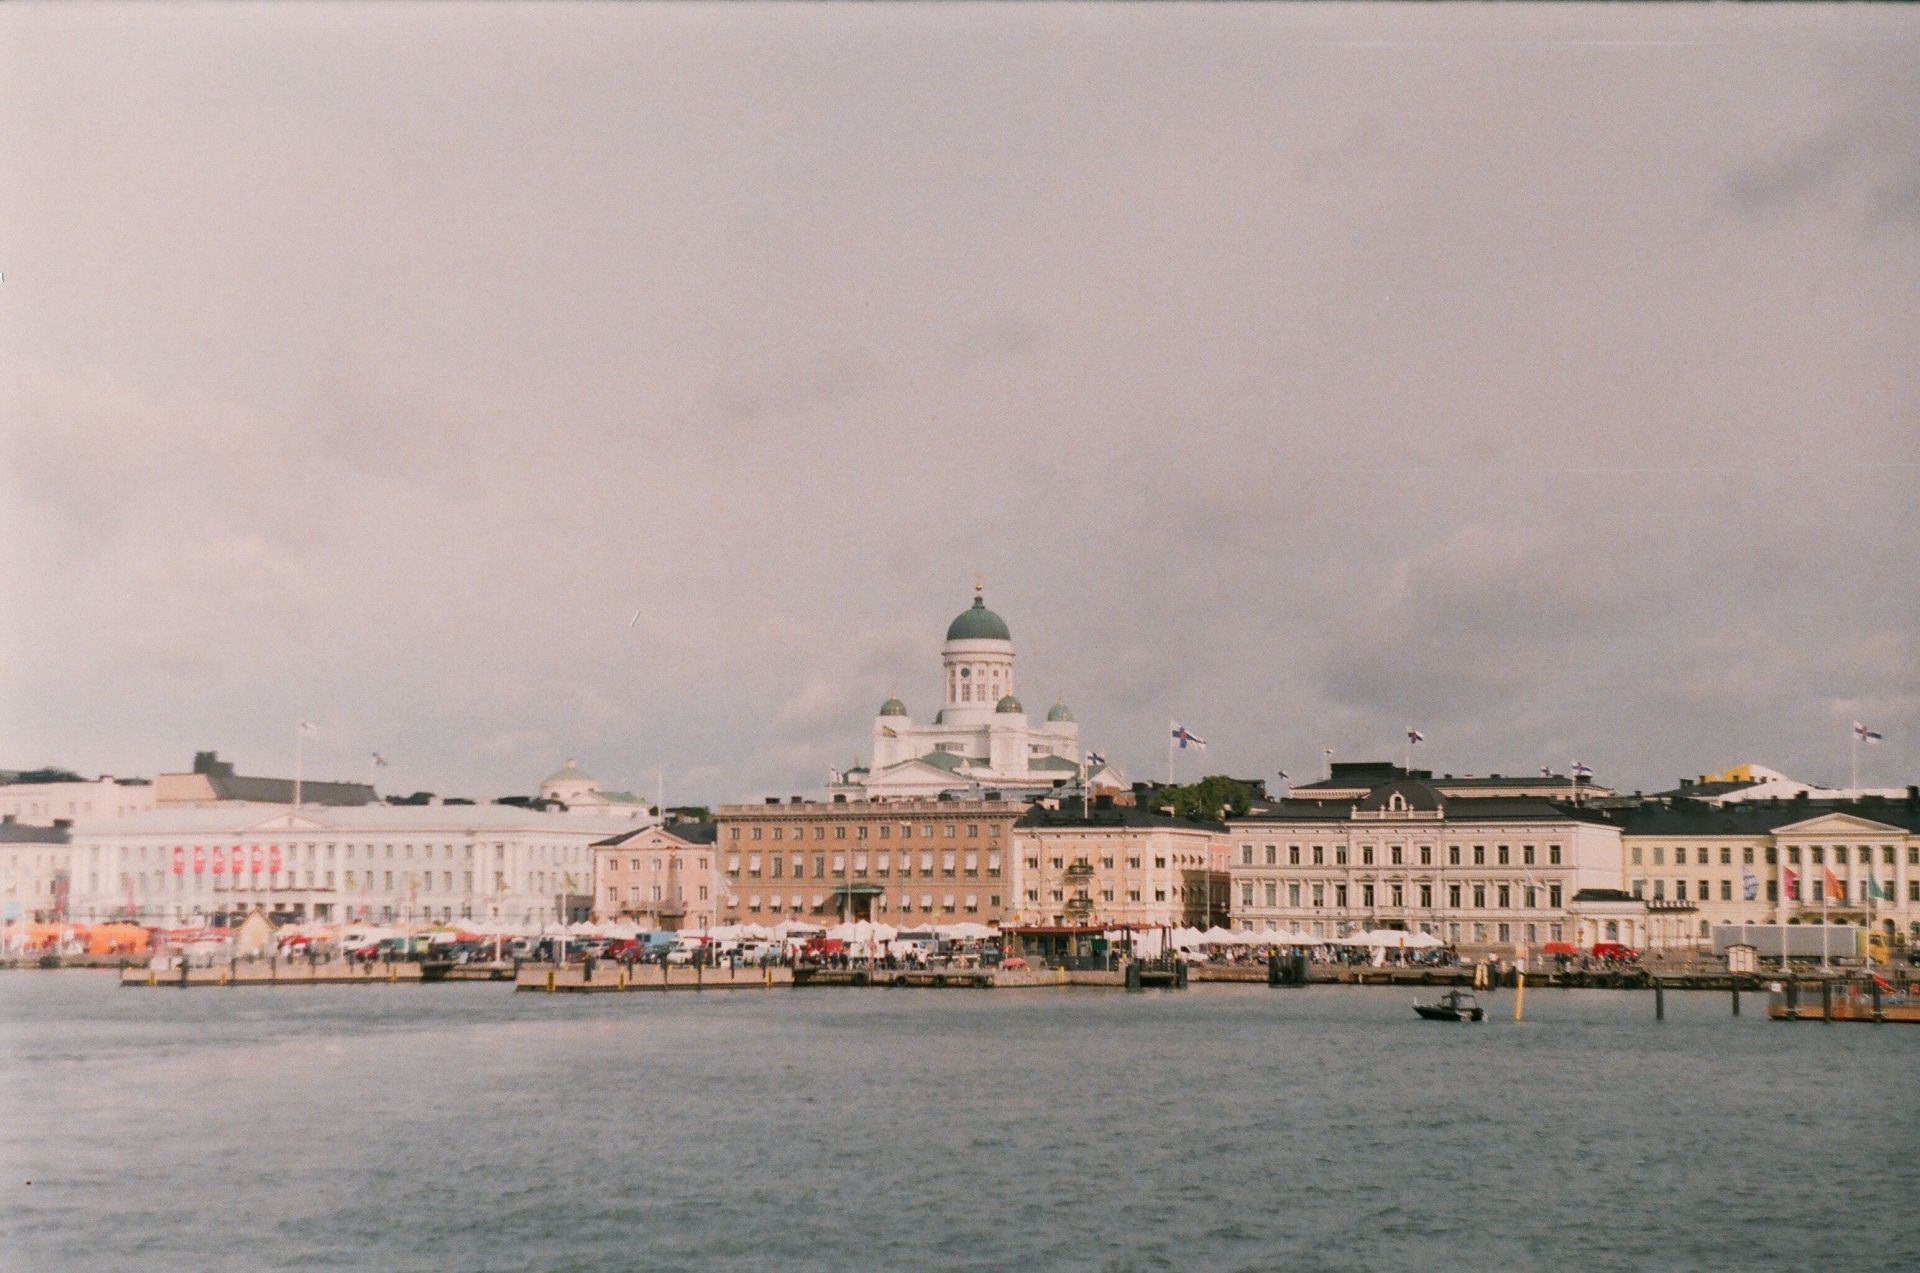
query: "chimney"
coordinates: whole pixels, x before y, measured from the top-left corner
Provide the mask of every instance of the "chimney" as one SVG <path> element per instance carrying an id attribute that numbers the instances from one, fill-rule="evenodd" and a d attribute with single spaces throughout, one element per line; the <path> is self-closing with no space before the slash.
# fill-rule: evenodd
<path id="1" fill-rule="evenodd" d="M 52 823 L 53 828 L 57 830 L 62 830 L 71 828 L 74 820 L 70 818 L 55 818 Z"/>
<path id="2" fill-rule="evenodd" d="M 789 803 L 793 805 L 800 805 L 805 803 L 804 798 L 799 795 L 793 795 L 789 797 Z"/>
<path id="3" fill-rule="evenodd" d="M 763 798 L 766 805 L 772 806 L 776 806 L 780 804 L 780 798 L 773 796 Z"/>

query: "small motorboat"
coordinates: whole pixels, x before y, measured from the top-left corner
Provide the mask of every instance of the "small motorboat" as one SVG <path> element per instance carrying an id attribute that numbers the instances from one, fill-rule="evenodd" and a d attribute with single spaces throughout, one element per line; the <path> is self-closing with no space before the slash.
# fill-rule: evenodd
<path id="1" fill-rule="evenodd" d="M 1485 1019 L 1485 1011 L 1478 1003 L 1474 994 L 1469 991 L 1453 990 L 1442 995 L 1437 1003 L 1427 1004 L 1415 1002 L 1414 1010 L 1423 1019 L 1461 1022 L 1465 1021 L 1478 1022 Z"/>

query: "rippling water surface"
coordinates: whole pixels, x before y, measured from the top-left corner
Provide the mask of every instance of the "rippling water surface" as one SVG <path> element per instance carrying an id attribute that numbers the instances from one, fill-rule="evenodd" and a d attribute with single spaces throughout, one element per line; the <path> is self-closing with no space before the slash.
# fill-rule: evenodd
<path id="1" fill-rule="evenodd" d="M 1736 1021 L 1723 995 L 1670 996 L 1662 1025 L 1645 994 L 1532 992 L 1525 1022 L 1463 1027 L 1418 1022 L 1405 991 L 1215 987 L 1131 995 L 1102 991 L 819 991 L 550 996 L 479 986 L 122 991 L 108 974 L 0 973 L 0 1266 L 10 1270 L 153 1269 L 1208 1269 L 1920 1269 L 1920 1029 L 1770 1024 L 1754 999 Z"/>

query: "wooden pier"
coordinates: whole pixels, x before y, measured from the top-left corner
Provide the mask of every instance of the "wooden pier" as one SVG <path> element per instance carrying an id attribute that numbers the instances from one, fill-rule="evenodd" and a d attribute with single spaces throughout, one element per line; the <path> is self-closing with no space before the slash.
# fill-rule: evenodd
<path id="1" fill-rule="evenodd" d="M 523 964 L 515 981 L 515 990 L 550 993 L 608 993 L 791 988 L 795 983 L 795 971 L 784 966 L 746 967 L 703 967 L 691 965 L 637 964 L 630 967 L 619 963 L 596 961 L 590 979 L 583 962 L 561 967 L 549 964 Z"/>
<path id="2" fill-rule="evenodd" d="M 131 965 L 120 972 L 121 987 L 162 988 L 223 988 L 343 985 L 423 984 L 421 965 L 409 962 L 381 963 L 309 963 L 303 960 L 282 962 L 244 961 L 186 968 L 152 968 Z"/>

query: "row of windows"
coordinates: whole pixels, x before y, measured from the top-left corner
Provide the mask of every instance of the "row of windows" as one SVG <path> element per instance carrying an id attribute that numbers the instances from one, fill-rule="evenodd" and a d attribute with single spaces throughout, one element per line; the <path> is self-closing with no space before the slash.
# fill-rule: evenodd
<path id="1" fill-rule="evenodd" d="M 1704 879 L 1696 880 L 1691 895 L 1688 879 L 1673 880 L 1673 901 L 1715 901 L 1715 882 Z M 1845 902 L 1846 881 L 1841 881 L 1842 891 L 1830 899 L 1826 897 L 1822 878 L 1807 881 L 1809 900 L 1815 903 L 1825 900 Z M 1868 880 L 1854 881 L 1854 900 L 1864 903 L 1876 900 L 1870 892 Z M 1735 901 L 1733 880 L 1723 879 L 1717 883 L 1717 901 Z M 1651 899 L 1666 900 L 1668 880 L 1654 878 L 1651 882 Z M 1779 901 L 1778 881 L 1766 880 L 1764 889 L 1765 901 L 1772 903 Z M 1907 885 L 1907 901 L 1920 903 L 1920 880 L 1910 880 Z M 1895 883 L 1890 880 L 1878 883 L 1880 897 L 1891 901 L 1895 896 Z M 1647 879 L 1635 879 L 1631 885 L 1634 897 L 1647 897 Z M 1754 899 L 1745 898 L 1743 889 L 1741 900 L 1758 900 L 1760 891 L 1756 886 Z"/>
<path id="2" fill-rule="evenodd" d="M 853 839 L 869 839 L 870 827 L 878 825 L 871 838 L 892 839 L 895 823 L 884 822 L 877 824 L 855 824 Z M 787 827 L 781 826 L 763 827 L 755 825 L 748 828 L 748 839 L 781 841 L 786 838 Z M 965 838 L 978 839 L 983 835 L 982 823 L 969 823 L 965 825 Z M 959 836 L 959 824 L 949 822 L 942 824 L 941 837 L 951 839 Z M 936 836 L 934 823 L 919 824 L 919 837 L 930 839 Z M 812 839 L 818 841 L 827 839 L 828 826 L 815 824 L 812 828 Z M 848 827 L 843 824 L 832 826 L 834 840 L 848 840 Z M 999 838 L 1000 823 L 984 824 L 986 838 Z M 900 823 L 900 839 L 912 839 L 914 832 L 914 824 Z M 798 841 L 806 838 L 807 826 L 793 826 L 791 839 Z M 728 827 L 728 838 L 736 842 L 742 838 L 740 825 Z"/>
<path id="3" fill-rule="evenodd" d="M 1280 905 L 1281 890 L 1284 886 L 1287 907 L 1300 908 L 1304 901 L 1312 907 L 1325 907 L 1330 900 L 1335 909 L 1348 907 L 1350 898 L 1357 897 L 1360 908 L 1372 908 L 1383 904 L 1390 908 L 1405 908 L 1409 890 L 1400 881 L 1380 886 L 1368 882 L 1355 886 L 1295 881 L 1241 881 L 1239 902 L 1244 907 Z M 1443 896 L 1448 909 L 1487 908 L 1510 909 L 1517 900 L 1524 909 L 1535 909 L 1542 905 L 1554 910 L 1562 907 L 1563 891 L 1561 884 L 1539 886 L 1448 883 L 1440 894 L 1434 884 L 1422 882 L 1412 891 L 1419 909 L 1434 909 L 1436 896 Z"/>
<path id="4" fill-rule="evenodd" d="M 1240 865 L 1280 865 L 1278 844 L 1263 845 L 1263 861 L 1257 864 L 1254 844 L 1242 843 L 1240 847 Z M 1492 865 L 1514 865 L 1514 846 L 1494 845 Z M 1519 865 L 1541 865 L 1536 845 L 1519 845 Z M 1387 865 L 1407 865 L 1405 845 L 1388 845 Z M 1470 847 L 1471 865 L 1489 865 L 1489 846 L 1477 844 Z M 1447 845 L 1447 865 L 1462 866 L 1467 858 L 1462 845 Z M 1327 846 L 1310 845 L 1305 852 L 1312 865 L 1326 865 Z M 1376 846 L 1365 844 L 1358 846 L 1360 865 L 1376 865 Z M 1302 845 L 1287 845 L 1285 865 L 1304 865 Z M 1417 850 L 1418 865 L 1433 866 L 1435 854 L 1433 845 L 1418 845 Z M 1332 846 L 1333 865 L 1349 865 L 1349 847 L 1343 843 Z M 1561 865 L 1563 856 L 1560 844 L 1546 845 L 1545 865 Z"/>
<path id="5" fill-rule="evenodd" d="M 956 895 L 947 894 L 940 897 L 938 906 L 934 894 L 920 894 L 917 906 L 914 896 L 903 894 L 897 900 L 896 910 L 901 914 L 963 911 L 972 914 L 980 912 L 980 897 L 976 894 L 967 894 L 956 902 Z M 828 896 L 823 894 L 813 894 L 810 905 L 806 896 L 796 894 L 788 898 L 778 893 L 764 898 L 755 893 L 746 899 L 746 910 L 751 913 L 769 912 L 798 914 L 809 911 L 818 913 L 828 909 Z M 889 900 L 885 895 L 872 898 L 872 910 L 876 913 L 889 911 Z M 990 913 L 997 913 L 1001 903 L 1000 895 L 988 895 L 987 904 Z"/>
<path id="6" fill-rule="evenodd" d="M 1822 846 L 1814 845 L 1807 848 L 1808 862 L 1813 865 L 1825 865 L 1830 851 L 1832 865 L 1846 865 L 1852 861 L 1864 866 L 1873 865 L 1875 846 L 1865 845 L 1854 846 L 1851 856 L 1847 845 Z M 1666 865 L 1666 846 L 1630 845 L 1629 860 L 1632 865 L 1643 865 L 1643 846 L 1651 850 L 1646 854 L 1654 866 Z M 1879 850 L 1882 866 L 1896 865 L 1896 846 L 1880 845 Z M 1672 850 L 1673 865 L 1681 867 L 1688 865 L 1689 848 L 1675 845 Z M 1791 845 L 1786 847 L 1786 860 L 1789 865 L 1801 865 L 1801 846 Z M 1756 846 L 1746 845 L 1741 847 L 1742 865 L 1754 865 L 1756 861 Z M 1694 865 L 1709 865 L 1711 849 L 1699 846 L 1694 852 Z M 1720 846 L 1717 852 L 1719 865 L 1732 865 L 1732 846 Z M 1909 845 L 1907 851 L 1907 864 L 1920 866 L 1920 845 Z M 1769 865 L 1777 864 L 1777 850 L 1770 846 L 1765 849 L 1764 860 Z"/>
<path id="7" fill-rule="evenodd" d="M 670 871 L 677 871 L 681 869 L 680 857 L 676 855 L 663 862 L 657 858 L 650 861 L 639 857 L 630 858 L 628 864 L 630 872 L 639 873 L 644 867 L 656 873 L 664 868 Z M 708 869 L 709 859 L 705 856 L 698 856 L 696 869 L 703 872 Z M 605 860 L 608 867 L 617 871 L 619 858 L 610 856 Z"/>
<path id="8" fill-rule="evenodd" d="M 882 850 L 870 856 L 866 853 L 828 855 L 823 853 L 812 855 L 812 874 L 814 878 L 846 875 L 850 861 L 853 874 L 886 877 L 892 871 L 893 855 Z M 977 876 L 981 868 L 981 854 L 977 852 L 960 853 L 951 850 L 938 854 L 941 871 L 951 878 L 958 869 L 970 877 Z M 764 860 L 765 874 L 770 878 L 782 878 L 789 870 L 789 859 L 779 854 L 768 854 Z M 763 857 L 758 852 L 744 855 L 747 878 L 759 878 L 763 871 Z M 806 878 L 807 855 L 793 854 L 790 861 L 792 878 Z M 918 856 L 922 876 L 931 876 L 934 872 L 936 854 L 925 850 Z M 736 878 L 741 876 L 743 855 L 730 852 L 727 858 L 727 875 Z M 985 854 L 987 874 L 997 878 L 1001 867 L 1001 856 L 997 851 Z M 913 854 L 904 850 L 899 853 L 899 868 L 903 877 L 912 872 Z"/>

